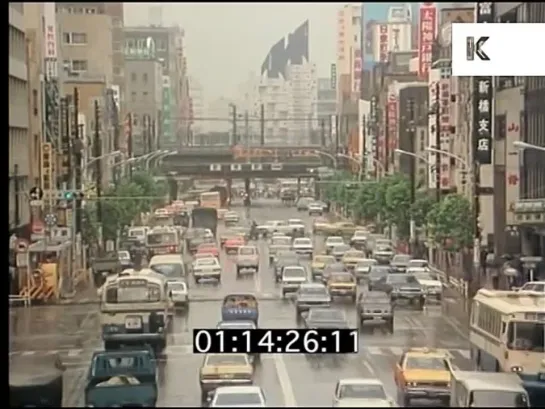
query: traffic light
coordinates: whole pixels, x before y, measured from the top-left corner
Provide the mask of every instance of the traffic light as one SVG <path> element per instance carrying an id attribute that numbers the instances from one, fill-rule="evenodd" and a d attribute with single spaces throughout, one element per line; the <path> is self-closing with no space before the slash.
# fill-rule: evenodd
<path id="1" fill-rule="evenodd" d="M 68 190 L 64 191 L 61 191 L 59 197 L 60 195 L 59 199 L 67 202 L 71 202 L 73 200 L 84 199 L 85 196 L 83 192 L 79 191 Z"/>

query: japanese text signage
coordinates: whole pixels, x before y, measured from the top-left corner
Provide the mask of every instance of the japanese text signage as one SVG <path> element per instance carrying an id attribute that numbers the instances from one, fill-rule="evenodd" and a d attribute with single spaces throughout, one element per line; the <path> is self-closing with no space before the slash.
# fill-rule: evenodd
<path id="1" fill-rule="evenodd" d="M 54 78 L 58 77 L 57 44 L 56 19 L 55 3 L 44 3 L 44 53 L 46 78 Z"/>
<path id="2" fill-rule="evenodd" d="M 330 79 L 331 83 L 330 86 L 332 90 L 336 90 L 337 88 L 337 68 L 335 63 L 332 63 L 330 69 Z"/>
<path id="3" fill-rule="evenodd" d="M 397 146 L 397 129 L 398 125 L 397 106 L 397 98 L 395 94 L 390 94 L 388 99 L 387 110 L 388 132 L 388 146 L 387 148 L 390 154 Z"/>
<path id="4" fill-rule="evenodd" d="M 450 111 L 450 79 L 441 79 L 439 82 L 439 106 L 440 142 L 440 150 L 447 151 L 451 151 L 451 141 L 450 122 L 451 118 Z M 450 158 L 445 155 L 441 155 L 440 161 L 441 165 L 440 173 L 441 177 L 440 181 L 442 189 L 448 189 L 450 186 L 450 182 L 449 177 L 451 173 L 450 170 Z"/>
<path id="5" fill-rule="evenodd" d="M 379 27 L 379 62 L 387 62 L 388 58 L 388 25 L 386 24 L 380 24 Z"/>
<path id="6" fill-rule="evenodd" d="M 360 86 L 362 66 L 362 53 L 360 49 L 356 49 L 355 51 L 354 49 L 354 53 L 353 80 L 353 92 L 360 92 Z"/>
<path id="7" fill-rule="evenodd" d="M 491 127 L 492 117 L 493 93 L 493 81 L 492 77 L 477 76 L 473 78 L 473 121 L 474 159 L 481 164 L 492 164 L 492 131 Z M 476 23 L 494 23 L 494 4 L 491 2 L 478 2 L 476 5 Z"/>
<path id="8" fill-rule="evenodd" d="M 437 35 L 437 9 L 433 3 L 425 3 L 420 6 L 419 15 L 419 31 L 418 54 L 418 74 L 421 79 L 426 80 L 432 63 L 432 50 L 436 35 Z"/>

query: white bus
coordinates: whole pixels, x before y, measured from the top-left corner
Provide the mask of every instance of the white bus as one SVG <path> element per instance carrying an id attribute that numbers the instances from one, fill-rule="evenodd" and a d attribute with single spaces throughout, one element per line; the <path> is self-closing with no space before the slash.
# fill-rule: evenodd
<path id="1" fill-rule="evenodd" d="M 500 291 L 481 289 L 474 298 L 470 321 L 470 337 L 472 357 L 478 370 L 493 372 L 507 372 L 512 371 L 527 374 L 536 374 L 540 372 L 540 367 L 545 351 L 545 297 L 543 293 L 527 291 L 523 292 L 511 291 Z"/>
<path id="2" fill-rule="evenodd" d="M 166 332 L 168 324 L 168 312 L 170 305 L 166 279 L 162 276 L 149 269 L 137 271 L 129 269 L 116 276 L 109 278 L 104 285 L 100 294 L 101 300 L 100 308 L 102 336 L 106 349 L 115 349 L 118 345 L 135 344 L 148 344 L 158 351 L 163 350 L 166 346 Z"/>

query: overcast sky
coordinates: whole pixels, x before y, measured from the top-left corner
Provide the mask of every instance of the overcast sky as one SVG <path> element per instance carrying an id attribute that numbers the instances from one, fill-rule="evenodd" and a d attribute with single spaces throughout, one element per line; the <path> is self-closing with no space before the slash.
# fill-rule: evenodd
<path id="1" fill-rule="evenodd" d="M 310 22 L 310 58 L 317 66 L 319 76 L 329 76 L 330 65 L 335 59 L 336 11 L 342 3 L 163 3 L 163 25 L 177 24 L 185 28 L 185 45 L 190 75 L 196 76 L 201 82 L 208 100 L 222 96 L 236 98 L 236 90 L 239 84 L 247 79 L 251 71 L 258 73 L 261 65 L 271 46 L 296 28 L 308 18 Z M 159 3 L 125 3 L 125 25 L 147 25 L 150 21 L 149 7 Z"/>

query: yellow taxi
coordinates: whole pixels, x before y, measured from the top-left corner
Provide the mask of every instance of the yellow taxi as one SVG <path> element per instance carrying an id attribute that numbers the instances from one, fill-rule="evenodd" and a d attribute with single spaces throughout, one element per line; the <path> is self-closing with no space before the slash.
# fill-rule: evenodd
<path id="1" fill-rule="evenodd" d="M 340 236 L 352 236 L 358 227 L 353 223 L 349 221 L 340 221 L 325 225 L 322 230 L 324 233 L 328 234 Z"/>
<path id="2" fill-rule="evenodd" d="M 395 380 L 402 405 L 406 407 L 410 405 L 412 399 L 422 399 L 439 400 L 447 404 L 450 400 L 450 383 L 452 368 L 451 356 L 448 351 L 440 349 L 420 348 L 409 348 L 401 357 L 395 368 L 394 373 Z"/>
<path id="3" fill-rule="evenodd" d="M 313 233 L 319 233 L 323 232 L 327 230 L 331 224 L 327 218 L 325 217 L 318 217 L 313 221 L 312 230 L 313 228 Z"/>
<path id="4" fill-rule="evenodd" d="M 366 258 L 364 252 L 360 250 L 352 249 L 344 253 L 343 257 L 342 258 L 342 262 L 349 271 L 353 271 L 356 265 L 360 262 Z"/>
<path id="5" fill-rule="evenodd" d="M 323 272 L 326 266 L 330 264 L 335 262 L 334 256 L 325 254 L 318 254 L 313 257 L 311 264 L 312 279 L 321 280 L 323 276 Z"/>
<path id="6" fill-rule="evenodd" d="M 332 298 L 335 297 L 351 297 L 352 301 L 355 302 L 357 297 L 357 282 L 354 276 L 349 272 L 332 272 L 327 281 L 327 287 Z"/>
<path id="7" fill-rule="evenodd" d="M 228 354 L 207 354 L 205 357 L 199 373 L 199 379 L 201 391 L 201 398 L 204 403 L 210 394 L 217 388 L 223 386 L 230 386 L 251 385 L 253 382 L 254 368 L 248 355 L 241 353 L 230 353 Z"/>

